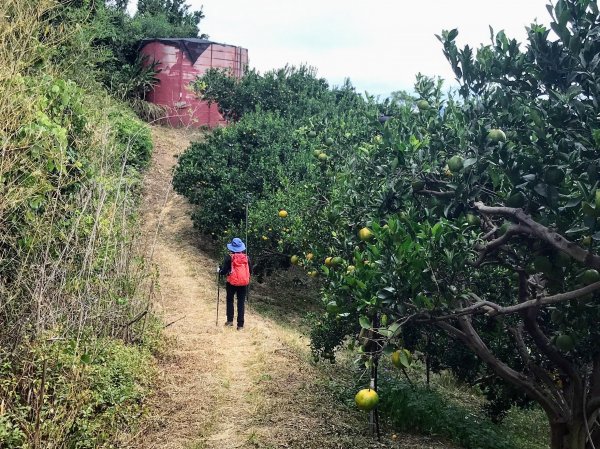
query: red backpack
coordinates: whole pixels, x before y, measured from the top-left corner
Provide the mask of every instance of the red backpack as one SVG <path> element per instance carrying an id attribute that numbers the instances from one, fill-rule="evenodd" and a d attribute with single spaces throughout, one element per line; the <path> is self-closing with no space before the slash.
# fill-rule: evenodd
<path id="1" fill-rule="evenodd" d="M 250 275 L 248 261 L 246 254 L 240 253 L 232 253 L 231 256 L 231 273 L 227 277 L 227 282 L 232 285 L 237 286 L 247 286 L 250 281 Z"/>

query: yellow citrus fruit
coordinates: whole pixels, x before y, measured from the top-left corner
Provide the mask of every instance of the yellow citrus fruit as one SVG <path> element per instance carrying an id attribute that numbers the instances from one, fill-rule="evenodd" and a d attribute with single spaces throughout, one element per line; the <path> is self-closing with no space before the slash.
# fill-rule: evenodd
<path id="1" fill-rule="evenodd" d="M 374 389 L 366 388 L 368 389 L 363 389 L 358 392 L 355 397 L 355 402 L 357 406 L 360 410 L 369 411 L 373 409 L 377 404 L 379 402 L 379 398 L 377 393 Z"/>
<path id="2" fill-rule="evenodd" d="M 280 210 L 278 214 L 280 218 L 286 218 L 288 216 L 288 212 L 285 210 Z"/>
<path id="3" fill-rule="evenodd" d="M 306 259 L 310 261 L 311 260 L 312 260 L 314 256 L 313 253 L 310 252 L 306 254 Z"/>
<path id="4" fill-rule="evenodd" d="M 293 265 L 297 265 L 299 260 L 299 257 L 296 255 L 292 255 L 290 259 L 290 263 Z"/>
<path id="5" fill-rule="evenodd" d="M 331 266 L 333 257 L 327 257 L 325 260 L 325 265 L 327 266 Z"/>
<path id="6" fill-rule="evenodd" d="M 366 241 L 369 240 L 373 237 L 373 233 L 372 232 L 369 228 L 365 227 L 363 227 L 363 228 L 359 230 L 359 237 L 362 241 Z"/>

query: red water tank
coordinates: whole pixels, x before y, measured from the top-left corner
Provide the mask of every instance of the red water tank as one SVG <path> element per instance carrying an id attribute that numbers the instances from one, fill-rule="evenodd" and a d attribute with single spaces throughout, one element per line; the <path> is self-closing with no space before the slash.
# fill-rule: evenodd
<path id="1" fill-rule="evenodd" d="M 209 105 L 206 101 L 199 100 L 189 84 L 211 67 L 229 69 L 232 75 L 238 78 L 242 76 L 248 64 L 248 53 L 247 49 L 230 45 L 213 42 L 203 39 L 181 39 L 177 38 L 169 39 L 160 39 L 146 39 L 141 43 L 140 54 L 147 57 L 148 64 L 155 60 L 159 63 L 157 67 L 160 71 L 157 75 L 159 82 L 147 96 L 146 100 L 166 107 L 168 114 L 166 119 L 171 126 L 179 127 L 184 126 L 192 126 L 197 127 L 205 125 L 213 127 L 226 123 L 219 112 L 216 104 Z"/>

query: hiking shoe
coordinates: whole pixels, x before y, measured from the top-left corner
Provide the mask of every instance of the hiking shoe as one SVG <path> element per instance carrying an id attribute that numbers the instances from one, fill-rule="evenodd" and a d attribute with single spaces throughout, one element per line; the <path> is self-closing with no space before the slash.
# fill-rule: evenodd
<path id="1" fill-rule="evenodd" d="M 242 330 L 243 328 L 243 326 L 237 326 L 237 330 Z"/>
<path id="2" fill-rule="evenodd" d="M 233 326 L 233 321 L 228 321 L 223 325 L 228 326 Z"/>

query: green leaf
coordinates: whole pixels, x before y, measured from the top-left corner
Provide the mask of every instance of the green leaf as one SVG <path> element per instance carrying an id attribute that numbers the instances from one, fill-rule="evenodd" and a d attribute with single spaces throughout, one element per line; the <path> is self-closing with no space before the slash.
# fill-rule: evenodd
<path id="1" fill-rule="evenodd" d="M 391 333 L 390 337 L 392 337 L 396 336 L 399 331 L 401 328 L 401 327 L 400 323 L 396 322 L 395 322 L 388 327 L 389 332 Z"/>
<path id="2" fill-rule="evenodd" d="M 360 316 L 359 321 L 361 328 L 366 329 L 372 329 L 373 326 L 372 325 L 371 321 L 365 316 Z"/>
<path id="3" fill-rule="evenodd" d="M 395 289 L 392 287 L 385 287 L 378 292 L 377 295 L 378 298 L 384 300 L 389 299 L 393 297 L 395 293 Z"/>
<path id="4" fill-rule="evenodd" d="M 406 368 L 408 368 L 411 366 L 412 362 L 412 356 L 408 350 L 404 349 L 403 348 L 400 352 L 400 364 Z"/>
<path id="5" fill-rule="evenodd" d="M 576 227 L 571 228 L 564 233 L 566 234 L 576 234 L 581 232 L 586 231 L 590 228 L 586 226 L 578 226 Z"/>

